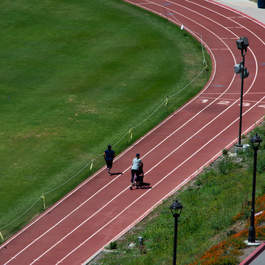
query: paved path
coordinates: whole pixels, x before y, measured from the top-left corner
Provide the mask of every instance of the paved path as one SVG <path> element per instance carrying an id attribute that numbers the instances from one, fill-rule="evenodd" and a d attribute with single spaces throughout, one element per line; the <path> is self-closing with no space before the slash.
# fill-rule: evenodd
<path id="1" fill-rule="evenodd" d="M 24 265 L 35 264 L 61 264 L 70 265 L 81 264 L 90 260 L 108 244 L 123 234 L 145 217 L 149 212 L 166 198 L 188 182 L 222 153 L 222 150 L 231 146 L 237 141 L 238 131 L 240 89 L 241 79 L 233 73 L 233 65 L 241 60 L 240 54 L 234 41 L 244 34 L 251 40 L 251 46 L 247 54 L 246 61 L 250 76 L 245 80 L 242 133 L 246 133 L 255 127 L 263 118 L 265 114 L 265 93 L 263 85 L 265 76 L 265 27 L 257 22 L 242 14 L 209 0 L 127 0 L 132 4 L 153 12 L 171 21 L 179 26 L 183 24 L 185 29 L 204 44 L 211 56 L 213 68 L 211 77 L 207 85 L 199 94 L 125 151 L 115 160 L 114 169 L 121 171 L 125 174 L 110 178 L 103 168 L 9 240 L 0 246 L 0 264 L 15 264 Z M 152 189 L 129 191 L 130 167 L 131 161 L 137 152 L 141 153 L 145 165 L 146 181 L 152 183 Z"/>
<path id="2" fill-rule="evenodd" d="M 249 0 L 215 0 L 215 1 L 225 5 L 231 7 L 248 15 L 265 24 L 265 9 L 262 9 L 257 7 L 257 3 L 254 2 Z"/>
<path id="3" fill-rule="evenodd" d="M 245 260 L 240 263 L 240 265 L 264 265 L 265 263 L 265 243 L 263 243 L 253 251 Z"/>

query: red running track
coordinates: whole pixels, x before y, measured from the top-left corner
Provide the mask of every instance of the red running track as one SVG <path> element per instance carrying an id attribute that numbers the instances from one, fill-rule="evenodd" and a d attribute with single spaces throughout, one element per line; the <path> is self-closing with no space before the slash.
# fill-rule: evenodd
<path id="1" fill-rule="evenodd" d="M 125 151 L 115 160 L 114 169 L 122 170 L 125 174 L 110 179 L 103 168 L 86 181 L 5 243 L 0 246 L 0 264 L 50 264 L 64 264 L 71 265 L 84 263 L 92 259 L 106 244 L 122 235 L 143 218 L 165 198 L 169 196 L 199 173 L 206 166 L 219 156 L 224 148 L 228 148 L 237 141 L 238 129 L 240 86 L 240 78 L 233 73 L 233 65 L 241 61 L 240 54 L 235 45 L 235 40 L 242 36 L 248 37 L 250 45 L 246 58 L 246 66 L 251 74 L 244 82 L 243 133 L 247 132 L 263 119 L 265 112 L 265 91 L 263 83 L 265 79 L 265 26 L 239 12 L 225 7 L 212 1 L 200 0 L 128 0 L 129 3 L 137 5 L 147 10 L 158 14 L 178 25 L 184 25 L 185 29 L 202 41 L 212 57 L 213 67 L 211 79 L 201 93 L 169 117 L 135 144 Z M 136 152 L 140 152 L 145 165 L 146 181 L 152 183 L 152 189 L 129 191 L 130 172 L 129 167 Z"/>

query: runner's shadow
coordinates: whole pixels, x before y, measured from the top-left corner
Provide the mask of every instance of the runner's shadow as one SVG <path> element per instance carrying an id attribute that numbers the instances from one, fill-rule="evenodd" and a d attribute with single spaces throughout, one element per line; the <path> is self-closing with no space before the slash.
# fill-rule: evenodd
<path id="1" fill-rule="evenodd" d="M 149 186 L 144 186 L 140 187 L 140 189 L 151 189 L 153 187 Z"/>
<path id="2" fill-rule="evenodd" d="M 141 184 L 139 188 L 142 189 L 151 189 L 152 188 L 150 183 L 145 183 L 145 182 Z"/>
<path id="3" fill-rule="evenodd" d="M 124 173 L 122 172 L 114 172 L 109 174 L 112 176 L 113 175 L 122 175 Z"/>

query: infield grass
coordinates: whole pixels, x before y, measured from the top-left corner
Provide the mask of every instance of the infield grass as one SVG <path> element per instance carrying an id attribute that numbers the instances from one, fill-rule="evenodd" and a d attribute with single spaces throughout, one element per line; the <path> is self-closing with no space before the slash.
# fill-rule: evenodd
<path id="1" fill-rule="evenodd" d="M 182 105 L 202 89 L 209 77 L 210 71 L 206 71 L 192 84 L 180 91 L 202 68 L 202 46 L 186 33 L 167 21 L 163 19 L 118 0 L 61 0 L 57 1 L 51 0 L 38 1 L 32 0 L 2 0 L 0 4 L 0 22 L 2 38 L 0 44 L 0 196 L 0 230 L 6 238 L 41 211 L 42 203 L 38 201 L 42 193 L 46 193 L 46 204 L 49 206 L 104 164 L 102 154 L 107 144 L 112 143 L 117 154 L 146 132 L 178 107 Z M 134 132 L 132 141 L 128 142 L 129 137 L 115 145 L 117 141 L 127 134 L 129 129 L 138 124 L 150 114 L 156 106 L 162 103 L 165 97 L 180 90 L 178 95 L 170 99 L 168 106 L 163 108 Z M 92 172 L 85 165 L 96 158 Z M 24 213 L 35 201 L 36 205 L 29 211 Z M 72 177 L 66 185 L 59 186 Z M 206 59 L 209 64 L 209 57 L 206 53 Z"/>

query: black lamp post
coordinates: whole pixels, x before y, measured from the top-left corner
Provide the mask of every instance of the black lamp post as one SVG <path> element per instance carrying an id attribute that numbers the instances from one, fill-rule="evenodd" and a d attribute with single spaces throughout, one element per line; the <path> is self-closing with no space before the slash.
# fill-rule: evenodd
<path id="1" fill-rule="evenodd" d="M 241 74 L 241 86 L 240 105 L 240 111 L 239 130 L 239 134 L 237 147 L 242 147 L 241 140 L 242 122 L 242 113 L 243 97 L 243 93 L 244 79 L 248 77 L 249 74 L 247 68 L 245 68 L 245 55 L 247 51 L 247 47 L 249 46 L 248 39 L 245 37 L 239 37 L 241 38 L 236 41 L 237 47 L 240 51 L 241 49 L 242 62 L 239 63 L 241 64 L 236 64 L 234 67 L 234 72 L 237 74 Z"/>
<path id="2" fill-rule="evenodd" d="M 255 223 L 254 225 L 255 219 L 255 200 L 256 182 L 256 176 L 257 158 L 257 153 L 260 146 L 260 144 L 262 141 L 261 137 L 257 134 L 251 138 L 251 143 L 254 150 L 254 154 L 253 171 L 252 196 L 251 213 L 250 220 L 250 224 L 248 238 L 248 242 L 251 243 L 255 243 L 256 238 L 255 227 Z"/>
<path id="3" fill-rule="evenodd" d="M 181 203 L 177 200 L 175 201 L 174 201 L 170 207 L 170 209 L 175 220 L 174 233 L 174 240 L 173 257 L 173 265 L 176 265 L 176 261 L 177 245 L 177 234 L 178 222 L 178 218 L 179 218 L 183 207 Z"/>

